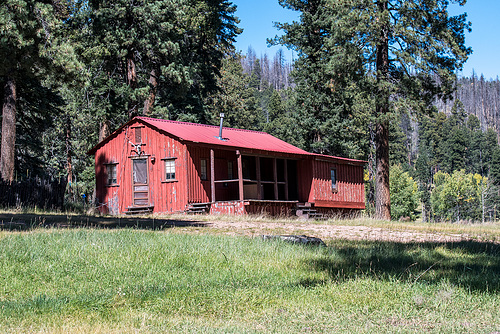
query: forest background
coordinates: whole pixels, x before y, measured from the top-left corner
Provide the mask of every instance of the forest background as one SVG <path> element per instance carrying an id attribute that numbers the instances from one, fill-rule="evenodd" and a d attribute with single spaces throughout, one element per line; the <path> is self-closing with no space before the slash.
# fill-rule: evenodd
<path id="1" fill-rule="evenodd" d="M 3 83 L 2 138 L 2 178 L 8 182 L 37 177 L 50 179 L 65 178 L 68 182 L 66 200 L 68 207 L 92 204 L 95 181 L 93 158 L 85 152 L 133 116 L 139 115 L 217 125 L 220 111 L 226 113 L 225 126 L 265 131 L 308 151 L 367 160 L 366 181 L 367 213 L 373 213 L 375 198 L 374 176 L 375 162 L 374 125 L 367 112 L 372 106 L 350 77 L 337 87 L 329 75 L 313 77 L 303 67 L 304 54 L 295 61 L 287 61 L 281 49 L 273 55 L 257 55 L 251 46 L 245 54 L 234 52 L 235 37 L 241 32 L 233 3 L 224 0 L 132 1 L 30 1 L 7 0 L 0 10 L 0 79 Z M 500 202 L 500 149 L 498 145 L 500 129 L 500 82 L 473 73 L 471 77 L 454 78 L 451 96 L 431 96 L 417 108 L 411 105 L 389 118 L 390 153 L 391 217 L 415 219 L 419 211 L 423 220 L 480 221 L 495 220 Z M 319 50 L 329 49 L 322 41 L 317 46 Z M 321 104 L 320 112 L 314 112 L 316 103 Z M 325 39 L 333 32 L 324 29 Z"/>

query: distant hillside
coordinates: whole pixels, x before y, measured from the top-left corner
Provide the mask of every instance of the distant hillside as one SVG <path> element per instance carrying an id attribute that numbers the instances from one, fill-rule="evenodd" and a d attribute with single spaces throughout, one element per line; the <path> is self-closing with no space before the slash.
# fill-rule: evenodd
<path id="1" fill-rule="evenodd" d="M 459 79 L 458 84 L 458 88 L 455 94 L 455 98 L 461 101 L 467 114 L 474 114 L 480 121 L 482 130 L 484 131 L 489 128 L 493 128 L 500 135 L 500 81 L 498 78 L 494 80 L 485 80 L 483 74 L 479 78 L 473 73 L 472 77 Z M 454 104 L 454 100 L 445 102 L 439 100 L 436 104 L 438 110 L 449 114 Z"/>

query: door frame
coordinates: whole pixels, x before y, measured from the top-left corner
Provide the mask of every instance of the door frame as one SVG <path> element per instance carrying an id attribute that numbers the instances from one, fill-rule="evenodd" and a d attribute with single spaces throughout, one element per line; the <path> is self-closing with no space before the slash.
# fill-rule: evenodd
<path id="1" fill-rule="evenodd" d="M 132 205 L 134 207 L 145 207 L 150 206 L 150 186 L 149 163 L 149 156 L 138 156 L 131 158 L 131 172 L 130 177 L 131 175 Z M 146 160 L 146 183 L 134 183 L 134 169 L 135 161 L 140 160 Z M 142 197 L 136 198 L 136 193 L 146 193 L 146 197 Z M 146 187 L 146 190 L 142 189 L 143 190 L 136 190 L 136 185 L 139 186 Z M 145 199 L 145 204 L 136 204 L 136 200 L 140 200 L 144 201 Z"/>

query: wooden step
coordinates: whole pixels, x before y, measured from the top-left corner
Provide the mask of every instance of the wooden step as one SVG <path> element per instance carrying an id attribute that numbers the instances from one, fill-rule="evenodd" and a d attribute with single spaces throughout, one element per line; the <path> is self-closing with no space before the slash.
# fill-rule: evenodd
<path id="1" fill-rule="evenodd" d="M 208 209 L 202 208 L 197 209 L 193 208 L 191 208 L 187 210 L 189 214 L 190 213 L 205 213 L 209 210 Z"/>
<path id="2" fill-rule="evenodd" d="M 308 215 L 308 219 L 323 220 L 325 220 L 326 219 L 322 213 L 319 213 L 315 212 L 317 213 L 312 213 Z"/>
<path id="3" fill-rule="evenodd" d="M 296 209 L 296 213 L 299 214 L 304 214 L 314 213 L 318 212 L 314 209 L 310 209 L 310 208 L 308 209 Z"/>
<path id="4" fill-rule="evenodd" d="M 125 213 L 126 215 L 143 214 L 152 213 L 154 208 L 154 206 L 131 206 L 133 207 L 128 207 L 126 212 Z"/>
<path id="5" fill-rule="evenodd" d="M 185 211 L 186 214 L 204 214 L 209 212 L 210 210 L 211 203 L 190 203 Z"/>
<path id="6" fill-rule="evenodd" d="M 190 203 L 189 206 L 192 207 L 207 207 L 211 205 L 211 203 Z"/>
<path id="7" fill-rule="evenodd" d="M 298 203 L 296 206 L 295 210 L 295 214 L 299 217 L 303 219 L 313 219 L 320 220 L 325 219 L 323 214 L 322 213 L 318 213 L 316 209 L 313 207 L 312 203 Z"/>

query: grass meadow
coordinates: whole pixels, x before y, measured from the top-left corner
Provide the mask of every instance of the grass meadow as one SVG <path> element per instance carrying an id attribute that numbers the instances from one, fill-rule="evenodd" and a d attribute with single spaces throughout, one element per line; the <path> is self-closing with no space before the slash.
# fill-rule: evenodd
<path id="1" fill-rule="evenodd" d="M 189 234 L 174 227 L 158 231 L 133 228 L 99 229 L 76 228 L 72 229 L 37 228 L 21 232 L 0 230 L 0 333 L 177 333 L 377 333 L 386 332 L 409 333 L 491 333 L 500 331 L 500 245 L 495 242 L 464 241 L 455 243 L 408 243 L 377 241 L 326 240 L 328 247 L 309 247 L 248 237 L 207 234 Z"/>

